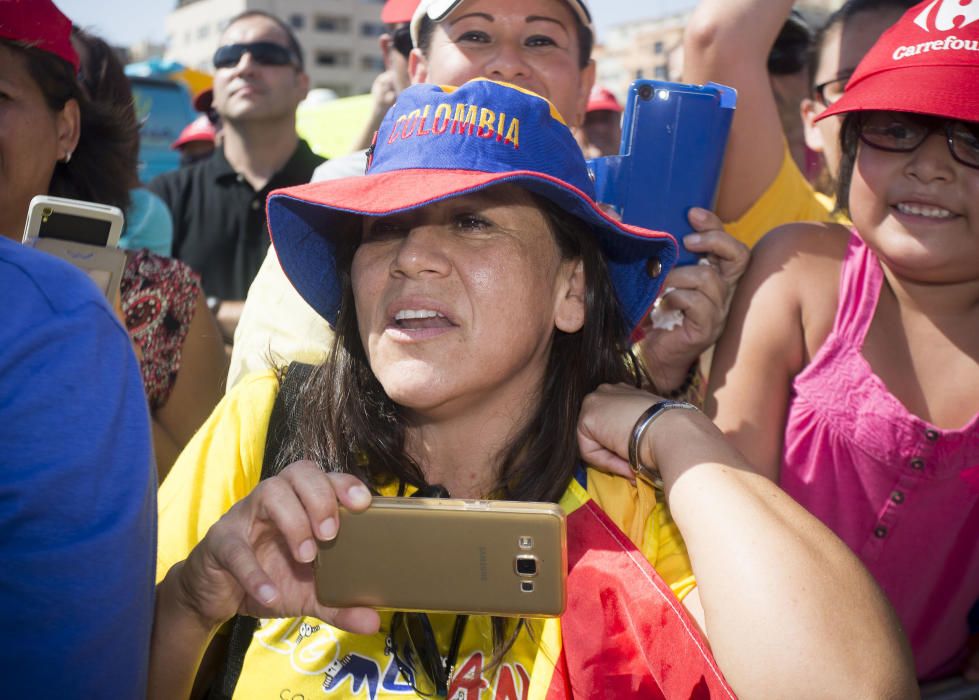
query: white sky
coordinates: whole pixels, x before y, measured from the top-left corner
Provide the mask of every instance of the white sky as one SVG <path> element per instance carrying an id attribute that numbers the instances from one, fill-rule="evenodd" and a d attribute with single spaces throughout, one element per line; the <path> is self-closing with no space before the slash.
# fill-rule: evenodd
<path id="1" fill-rule="evenodd" d="M 143 39 L 162 44 L 165 38 L 164 19 L 176 4 L 175 0 L 54 0 L 59 7 L 75 24 L 91 29 L 114 45 L 127 46 Z M 589 4 L 595 18 L 600 40 L 603 28 L 616 24 L 669 13 L 695 5 L 695 0 L 590 0 Z"/>

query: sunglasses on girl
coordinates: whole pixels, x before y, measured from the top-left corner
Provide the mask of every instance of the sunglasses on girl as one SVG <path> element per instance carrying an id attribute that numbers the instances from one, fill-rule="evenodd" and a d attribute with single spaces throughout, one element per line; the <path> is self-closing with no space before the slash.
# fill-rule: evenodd
<path id="1" fill-rule="evenodd" d="M 249 53 L 254 61 L 260 65 L 277 66 L 296 65 L 295 56 L 287 47 L 271 42 L 254 42 L 252 43 L 238 43 L 225 45 L 218 48 L 213 57 L 213 64 L 216 69 L 237 66 L 244 54 Z"/>
<path id="2" fill-rule="evenodd" d="M 934 132 L 943 132 L 953 159 L 968 167 L 979 169 L 979 123 L 953 120 L 935 116 L 886 111 L 861 113 L 859 123 L 859 138 L 863 143 L 879 150 L 904 153 L 914 151 Z"/>

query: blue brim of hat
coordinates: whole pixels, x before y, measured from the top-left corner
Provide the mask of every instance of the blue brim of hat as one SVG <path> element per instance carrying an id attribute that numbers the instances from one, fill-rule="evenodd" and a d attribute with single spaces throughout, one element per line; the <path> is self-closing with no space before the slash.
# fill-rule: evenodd
<path id="1" fill-rule="evenodd" d="M 333 327 L 336 323 L 341 299 L 340 279 L 336 266 L 336 251 L 340 236 L 360 235 L 359 229 L 351 232 L 349 216 L 370 216 L 389 215 L 418 208 L 446 199 L 465 195 L 496 185 L 509 183 L 548 198 L 564 210 L 583 221 L 595 234 L 603 252 L 621 309 L 633 336 L 651 309 L 665 276 L 674 265 L 677 257 L 677 243 L 671 235 L 624 224 L 609 217 L 584 193 L 562 181 L 537 172 L 523 171 L 496 173 L 467 170 L 416 169 L 374 174 L 280 189 L 271 193 L 268 202 L 268 222 L 273 244 L 281 266 L 289 280 L 306 302 Z"/>

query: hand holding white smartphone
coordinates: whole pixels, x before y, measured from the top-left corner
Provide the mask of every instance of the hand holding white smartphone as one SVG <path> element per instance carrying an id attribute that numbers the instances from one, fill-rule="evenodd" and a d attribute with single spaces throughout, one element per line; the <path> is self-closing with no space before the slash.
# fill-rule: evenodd
<path id="1" fill-rule="evenodd" d="M 126 262 L 125 252 L 116 248 L 122 231 L 124 220 L 122 211 L 117 207 L 70 199 L 41 195 L 31 199 L 23 239 L 23 243 L 61 258 L 84 270 L 103 291 L 110 303 L 114 303 L 119 294 L 119 285 Z"/>

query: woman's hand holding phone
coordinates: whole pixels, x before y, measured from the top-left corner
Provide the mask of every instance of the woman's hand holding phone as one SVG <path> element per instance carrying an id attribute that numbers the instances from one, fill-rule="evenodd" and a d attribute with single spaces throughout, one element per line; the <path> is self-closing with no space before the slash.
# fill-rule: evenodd
<path id="1" fill-rule="evenodd" d="M 214 629 L 237 613 L 258 617 L 289 617 L 309 615 L 346 630 L 364 634 L 376 632 L 379 626 L 378 613 L 370 608 L 327 608 L 317 601 L 312 563 L 317 553 L 316 541 L 334 539 L 338 528 L 338 503 L 355 513 L 366 509 L 371 501 L 371 494 L 361 481 L 350 475 L 326 473 L 309 461 L 301 461 L 288 466 L 278 475 L 263 481 L 219 520 L 181 566 L 177 591 L 183 607 L 192 612 L 203 626 Z"/>

